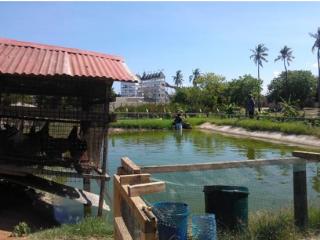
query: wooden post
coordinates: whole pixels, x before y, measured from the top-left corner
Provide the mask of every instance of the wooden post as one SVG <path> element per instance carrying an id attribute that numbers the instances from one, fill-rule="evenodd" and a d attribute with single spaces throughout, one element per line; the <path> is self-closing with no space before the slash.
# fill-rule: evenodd
<path id="1" fill-rule="evenodd" d="M 300 228 L 304 228 L 307 226 L 308 222 L 308 213 L 307 194 L 307 190 L 306 169 L 306 165 L 307 164 L 304 163 L 300 164 L 294 164 L 293 167 L 293 180 L 294 202 L 294 213 L 295 225 Z"/>
<path id="2" fill-rule="evenodd" d="M 108 143 L 108 136 L 109 118 L 109 105 L 112 88 L 112 82 L 111 85 L 106 85 L 106 87 L 104 103 L 103 107 L 104 115 L 107 120 L 107 123 L 103 122 L 104 126 L 103 127 L 103 145 L 102 164 L 101 168 L 102 170 L 102 174 L 105 175 L 107 171 Z M 106 183 L 105 179 L 101 179 L 100 186 L 99 206 L 97 215 L 99 216 L 97 217 L 101 217 L 103 212 L 103 206 L 104 198 L 106 190 Z"/>
<path id="3" fill-rule="evenodd" d="M 106 183 L 105 179 L 101 179 L 100 186 L 100 190 L 99 203 L 98 214 L 96 214 L 100 217 L 102 216 L 103 208 L 103 204 L 106 188 Z M 107 170 L 107 165 L 108 141 L 108 136 L 105 136 L 103 149 L 102 170 L 102 174 L 105 175 Z M 107 132 L 108 130 L 104 131 Z M 106 129 L 108 129 L 107 127 Z"/>
<path id="4" fill-rule="evenodd" d="M 91 188 L 91 183 L 90 178 L 83 178 L 83 190 L 88 191 L 86 192 L 90 192 Z M 92 210 L 91 206 L 92 205 L 84 204 L 84 216 L 86 217 L 91 216 Z"/>

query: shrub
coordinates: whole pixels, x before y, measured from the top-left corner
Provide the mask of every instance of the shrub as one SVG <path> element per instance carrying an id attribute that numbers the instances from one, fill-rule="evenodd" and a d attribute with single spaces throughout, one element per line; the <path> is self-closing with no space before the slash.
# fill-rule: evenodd
<path id="1" fill-rule="evenodd" d="M 20 222 L 19 224 L 15 226 L 13 231 L 12 234 L 13 237 L 20 237 L 30 234 L 31 230 L 27 223 L 25 222 Z"/>

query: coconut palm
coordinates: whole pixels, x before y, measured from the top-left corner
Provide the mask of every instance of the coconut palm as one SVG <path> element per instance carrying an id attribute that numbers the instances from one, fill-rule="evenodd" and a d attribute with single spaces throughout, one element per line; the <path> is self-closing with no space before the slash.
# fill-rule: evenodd
<path id="1" fill-rule="evenodd" d="M 287 101 L 290 98 L 288 82 L 288 74 L 287 65 L 289 66 L 291 61 L 295 58 L 294 57 L 292 54 L 292 50 L 286 46 L 285 46 L 280 50 L 280 54 L 275 60 L 275 62 L 279 60 L 282 60 L 284 65 L 286 76 L 285 74 L 286 86 L 286 95 Z"/>
<path id="2" fill-rule="evenodd" d="M 263 62 L 267 62 L 269 61 L 265 58 L 268 56 L 267 50 L 268 52 L 268 48 L 263 44 L 259 44 L 254 48 L 256 49 L 251 49 L 252 53 L 253 53 L 250 57 L 250 59 L 253 59 L 254 63 L 257 65 L 258 69 L 258 80 L 260 80 L 260 67 L 263 67 Z M 260 94 L 259 92 L 258 99 L 258 109 L 260 112 Z"/>
<path id="3" fill-rule="evenodd" d="M 313 53 L 316 49 L 317 50 L 317 54 L 318 72 L 318 81 L 317 92 L 317 96 L 318 104 L 320 101 L 320 27 L 319 27 L 316 33 L 309 33 L 309 35 L 315 39 L 315 41 L 312 47 L 312 48 Z"/>
<path id="4" fill-rule="evenodd" d="M 173 75 L 174 84 L 178 87 L 182 85 L 183 80 L 183 76 L 181 70 L 177 70 L 179 71 L 176 71 L 176 75 L 174 77 Z"/>
<path id="5" fill-rule="evenodd" d="M 267 50 L 268 52 L 268 48 L 263 45 L 265 44 L 258 44 L 255 49 L 251 49 L 252 53 L 253 53 L 250 57 L 251 60 L 252 58 L 254 62 L 258 67 L 258 78 L 260 81 L 260 67 L 263 67 L 263 61 L 267 62 L 269 61 L 265 58 L 268 56 Z"/>
<path id="6" fill-rule="evenodd" d="M 189 76 L 189 81 L 192 82 L 193 86 L 196 86 L 197 82 L 196 84 L 196 80 L 200 77 L 201 73 L 199 68 L 195 68 L 197 69 L 193 70 L 192 75 Z"/>

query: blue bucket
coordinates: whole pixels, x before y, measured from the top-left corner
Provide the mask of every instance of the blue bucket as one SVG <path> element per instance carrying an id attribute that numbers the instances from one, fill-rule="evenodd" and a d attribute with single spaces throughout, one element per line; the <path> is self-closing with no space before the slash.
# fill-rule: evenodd
<path id="1" fill-rule="evenodd" d="M 205 215 L 196 215 L 192 217 L 192 239 L 195 240 L 216 240 L 217 238 L 216 222 L 214 214 L 207 214 Z"/>
<path id="2" fill-rule="evenodd" d="M 159 240 L 187 240 L 188 220 L 189 210 L 188 205 L 184 203 L 172 202 L 159 202 L 153 204 L 153 212 L 157 218 L 158 222 L 158 228 Z"/>

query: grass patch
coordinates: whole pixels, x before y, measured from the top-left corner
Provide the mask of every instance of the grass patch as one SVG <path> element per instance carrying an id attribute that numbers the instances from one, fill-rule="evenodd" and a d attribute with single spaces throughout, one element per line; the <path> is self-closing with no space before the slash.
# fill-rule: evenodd
<path id="1" fill-rule="evenodd" d="M 123 120 L 119 120 L 116 122 L 110 124 L 111 127 L 116 128 L 127 128 L 146 129 L 171 129 L 172 127 L 172 120 L 168 119 L 127 119 Z"/>
<path id="2" fill-rule="evenodd" d="M 113 226 L 107 223 L 105 219 L 97 218 L 86 218 L 77 224 L 66 224 L 59 227 L 54 228 L 41 231 L 29 235 L 28 239 L 33 240 L 65 240 L 86 240 L 101 239 L 109 240 L 113 239 Z"/>
<path id="3" fill-rule="evenodd" d="M 309 224 L 308 228 L 302 231 L 295 227 L 294 222 L 294 218 L 292 208 L 284 209 L 275 212 L 259 211 L 249 216 L 249 225 L 247 229 L 241 232 L 218 232 L 218 240 L 295 240 L 310 239 L 310 237 L 315 237 L 311 239 L 320 239 L 320 238 L 314 238 L 319 234 L 320 220 L 320 209 L 315 207 L 309 207 Z M 113 226 L 107 223 L 104 219 L 98 218 L 87 218 L 77 224 L 70 224 L 55 228 L 41 231 L 32 234 L 28 236 L 28 240 L 38 240 L 42 239 L 51 240 L 103 240 L 109 240 L 113 239 Z"/>
<path id="4" fill-rule="evenodd" d="M 302 134 L 315 136 L 320 137 L 320 127 L 313 127 L 304 123 L 300 121 L 284 122 L 280 122 L 269 120 L 244 119 L 239 119 L 233 118 L 229 119 L 215 118 L 208 121 L 213 124 L 220 125 L 228 125 L 237 127 L 241 127 L 248 130 L 257 131 L 266 131 L 281 132 L 289 134 L 295 134 L 300 135 Z"/>
<path id="5" fill-rule="evenodd" d="M 200 125 L 206 122 L 218 125 L 227 125 L 237 127 L 241 127 L 248 130 L 255 131 L 265 131 L 280 132 L 289 134 L 306 135 L 312 135 L 320 138 L 320 127 L 314 127 L 305 123 L 305 122 L 300 121 L 282 122 L 263 119 L 262 120 L 250 119 L 228 118 L 221 118 L 217 117 L 209 118 L 195 118 L 187 118 L 187 122 L 193 127 Z M 173 119 L 127 119 L 123 120 L 119 120 L 115 123 L 111 123 L 111 127 L 115 128 L 140 129 L 172 129 L 172 125 Z"/>
<path id="6" fill-rule="evenodd" d="M 317 236 L 320 222 L 320 209 L 314 208 L 310 208 L 309 211 L 310 216 L 309 219 L 309 227 L 303 231 L 299 230 L 294 224 L 294 219 L 293 214 L 291 209 L 286 209 L 276 212 L 272 213 L 264 211 L 261 211 L 254 214 L 250 215 L 250 219 L 248 229 L 242 232 L 227 232 L 219 233 L 218 239 L 221 240 L 294 240 L 311 239 L 309 238 Z M 311 238 L 314 239 L 320 239 L 318 238 Z"/>

